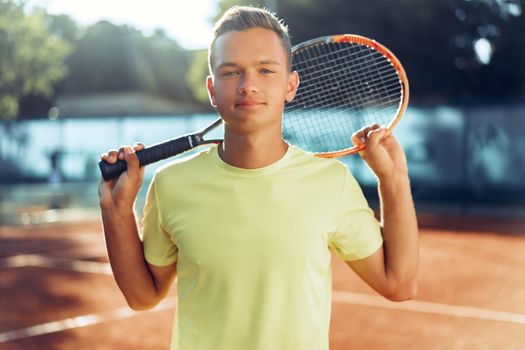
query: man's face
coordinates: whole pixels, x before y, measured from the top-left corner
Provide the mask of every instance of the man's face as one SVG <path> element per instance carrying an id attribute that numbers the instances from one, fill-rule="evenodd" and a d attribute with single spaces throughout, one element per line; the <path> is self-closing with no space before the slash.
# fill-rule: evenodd
<path id="1" fill-rule="evenodd" d="M 230 130 L 246 131 L 256 130 L 269 125 L 280 125 L 285 101 L 291 101 L 295 95 L 298 84 L 297 74 L 288 72 L 286 52 L 277 34 L 270 30 L 259 28 L 244 31 L 234 31 L 226 33 L 218 37 L 215 43 L 213 77 L 208 77 L 208 89 L 212 105 L 216 108 Z"/>

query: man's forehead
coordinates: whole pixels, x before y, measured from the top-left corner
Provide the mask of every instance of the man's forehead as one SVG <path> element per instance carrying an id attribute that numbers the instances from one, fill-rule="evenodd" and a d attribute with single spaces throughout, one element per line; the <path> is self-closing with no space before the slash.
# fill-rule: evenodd
<path id="1" fill-rule="evenodd" d="M 215 42 L 215 47 L 228 47 L 237 46 L 241 41 L 244 45 L 259 46 L 266 46 L 274 44 L 280 44 L 281 41 L 278 35 L 273 31 L 269 29 L 263 28 L 253 28 L 248 30 L 236 31 L 229 31 L 225 33 L 218 36 Z"/>
<path id="2" fill-rule="evenodd" d="M 250 57 L 252 62 L 269 61 L 274 61 L 280 64 L 286 63 L 286 53 L 280 39 L 276 33 L 271 30 L 263 28 L 255 28 L 243 31 L 230 31 L 219 36 L 215 43 L 214 57 L 217 65 L 218 66 L 226 62 L 231 62 L 235 63 L 240 57 Z"/>

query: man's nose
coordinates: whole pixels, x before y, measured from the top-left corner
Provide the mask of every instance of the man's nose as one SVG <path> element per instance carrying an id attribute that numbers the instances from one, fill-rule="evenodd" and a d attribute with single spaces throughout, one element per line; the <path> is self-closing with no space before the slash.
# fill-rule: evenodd
<path id="1" fill-rule="evenodd" d="M 243 77 L 240 82 L 239 89 L 238 89 L 240 94 L 245 94 L 256 93 L 259 91 L 258 86 L 256 79 L 253 74 L 249 73 L 248 73 L 243 76 Z"/>

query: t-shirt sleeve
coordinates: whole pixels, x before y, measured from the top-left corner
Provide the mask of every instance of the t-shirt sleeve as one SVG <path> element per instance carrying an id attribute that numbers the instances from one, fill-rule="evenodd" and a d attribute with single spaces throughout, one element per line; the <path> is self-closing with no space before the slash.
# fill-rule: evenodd
<path id="1" fill-rule="evenodd" d="M 363 259 L 369 256 L 373 253 L 382 245 L 383 241 L 380 225 L 369 206 L 359 185 L 350 172 L 346 170 L 345 178 L 341 202 L 340 214 L 336 230 L 332 236 L 331 245 L 334 248 L 337 255 L 346 261 Z"/>
<path id="2" fill-rule="evenodd" d="M 146 261 L 152 265 L 161 266 L 165 266 L 173 263 L 177 261 L 178 253 L 178 248 L 171 238 L 169 234 L 165 229 L 162 223 L 162 217 L 159 205 L 159 201 L 157 191 L 158 181 L 154 178 L 149 187 L 142 220 L 142 235 L 143 249 Z"/>

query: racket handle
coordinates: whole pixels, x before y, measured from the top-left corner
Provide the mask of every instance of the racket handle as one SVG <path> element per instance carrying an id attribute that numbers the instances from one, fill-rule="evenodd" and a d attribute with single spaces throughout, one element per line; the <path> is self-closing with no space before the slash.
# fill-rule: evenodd
<path id="1" fill-rule="evenodd" d="M 184 152 L 193 148 L 195 144 L 194 140 L 192 139 L 192 135 L 188 136 L 185 136 L 161 143 L 156 144 L 138 151 L 136 154 L 139 160 L 139 165 L 144 166 L 161 160 Z M 121 175 L 125 171 L 127 170 L 127 163 L 123 159 L 111 164 L 103 160 L 99 161 L 99 166 L 104 180 L 108 181 Z"/>

